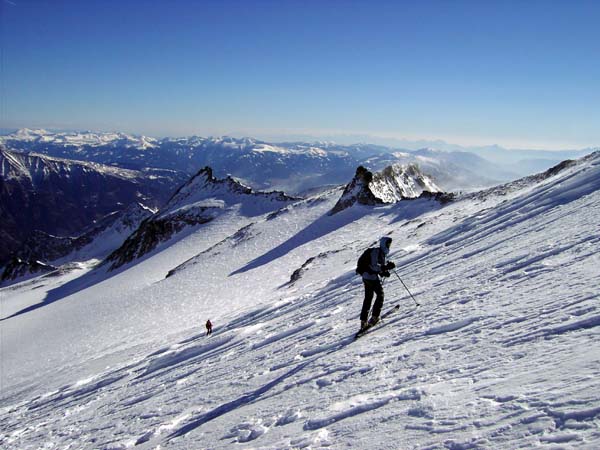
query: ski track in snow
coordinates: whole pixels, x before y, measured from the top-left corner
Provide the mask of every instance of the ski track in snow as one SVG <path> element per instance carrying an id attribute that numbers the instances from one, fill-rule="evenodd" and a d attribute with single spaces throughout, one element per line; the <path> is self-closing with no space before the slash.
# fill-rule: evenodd
<path id="1" fill-rule="evenodd" d="M 65 447 L 115 449 L 136 448 L 345 448 L 419 448 L 423 449 L 510 448 L 598 448 L 600 444 L 600 349 L 600 313 L 597 290 L 600 198 L 598 166 L 588 165 L 547 181 L 543 186 L 476 203 L 458 203 L 429 211 L 417 220 L 402 221 L 402 204 L 340 219 L 344 229 L 333 228 L 313 242 L 301 238 L 293 249 L 289 239 L 307 228 L 298 210 L 250 226 L 246 240 L 218 240 L 209 251 L 216 272 L 206 275 L 207 265 L 198 259 L 186 262 L 187 269 L 139 293 L 165 293 L 174 286 L 183 289 L 196 283 L 218 283 L 221 275 L 263 260 L 272 248 L 285 244 L 286 253 L 272 262 L 226 278 L 228 295 L 237 301 L 220 305 L 224 310 L 211 337 L 204 336 L 200 327 L 185 327 L 161 340 L 141 341 L 93 375 L 76 381 L 63 371 L 54 376 L 65 383 L 44 393 L 44 382 L 11 383 L 3 389 L 0 410 L 0 447 L 10 449 Z M 363 284 L 352 274 L 357 254 L 377 236 L 389 233 L 399 244 L 390 257 L 397 262 L 397 272 L 423 306 L 416 307 L 396 277 L 386 280 L 386 309 L 399 302 L 401 309 L 361 339 L 355 341 Z M 308 259 L 327 250 L 340 250 L 322 261 L 317 258 L 293 287 L 281 287 L 288 276 Z M 265 284 L 248 291 L 253 276 Z M 73 361 L 72 366 L 85 366 L 86 360 Z"/>

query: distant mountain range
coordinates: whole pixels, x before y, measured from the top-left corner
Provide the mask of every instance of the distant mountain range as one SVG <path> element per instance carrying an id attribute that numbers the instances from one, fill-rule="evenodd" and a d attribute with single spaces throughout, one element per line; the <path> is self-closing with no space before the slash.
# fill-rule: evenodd
<path id="1" fill-rule="evenodd" d="M 125 211 L 111 214 L 77 237 L 60 237 L 36 229 L 31 231 L 14 256 L 6 266 L 1 281 L 7 284 L 46 272 L 60 273 L 63 267 L 67 270 L 78 261 L 103 260 L 108 270 L 114 270 L 131 263 L 137 263 L 214 221 L 237 227 L 239 239 L 244 239 L 244 228 L 258 220 L 271 220 L 289 212 L 286 207 L 293 204 L 319 202 L 320 195 L 305 199 L 289 196 L 280 191 L 257 192 L 230 177 L 220 179 L 214 176 L 211 167 L 205 167 L 179 188 L 163 207 L 156 211 L 152 211 L 135 202 Z M 403 200 L 440 192 L 440 188 L 415 165 L 397 165 L 386 167 L 382 172 L 373 173 L 361 166 L 356 170 L 356 175 L 347 185 L 338 202 L 329 214 L 331 215 L 351 207 L 356 203 L 373 206 L 393 203 Z M 12 156 L 9 152 L 5 152 L 8 158 Z M 33 155 L 19 155 L 23 158 Z"/>
<path id="2" fill-rule="evenodd" d="M 471 145 L 467 146 L 450 143 L 440 139 L 421 139 L 415 140 L 377 136 L 364 134 L 342 134 L 319 136 L 314 136 L 306 134 L 293 136 L 263 135 L 258 137 L 276 142 L 289 140 L 310 142 L 315 141 L 335 142 L 342 145 L 348 145 L 360 142 L 366 142 L 393 149 L 404 149 L 412 151 L 428 148 L 446 152 L 472 153 L 487 159 L 495 163 L 504 165 L 507 170 L 513 171 L 521 175 L 527 175 L 535 171 L 545 170 L 565 159 L 575 159 L 598 150 L 600 147 L 592 147 L 577 149 L 547 150 L 519 148 L 506 148 L 499 145 Z"/>
<path id="3" fill-rule="evenodd" d="M 324 185 L 340 185 L 353 176 L 357 166 L 362 165 L 372 170 L 379 170 L 396 163 L 413 163 L 418 165 L 422 171 L 433 176 L 438 184 L 445 190 L 460 190 L 484 187 L 517 178 L 518 174 L 478 156 L 467 152 L 447 152 L 428 149 L 413 151 L 368 144 L 341 145 L 328 142 L 310 143 L 302 142 L 270 143 L 250 138 L 237 139 L 228 137 L 210 138 L 195 137 L 157 139 L 120 133 L 96 133 L 88 132 L 56 133 L 43 130 L 22 129 L 12 134 L 0 137 L 0 144 L 17 151 L 35 152 L 55 157 L 91 161 L 107 165 L 137 170 L 149 167 L 182 171 L 191 176 L 204 166 L 210 166 L 217 176 L 232 175 L 256 189 L 276 189 L 295 194 Z"/>
<path id="4" fill-rule="evenodd" d="M 576 161 L 567 161 L 543 173 L 480 192 L 458 194 L 446 203 L 442 194 L 423 195 L 435 181 L 410 166 L 394 167 L 377 174 L 363 167 L 344 189 L 334 188 L 310 198 L 289 200 L 281 194 L 253 193 L 232 178 L 219 178 L 203 167 L 158 211 L 145 219 L 108 262 L 123 263 L 114 271 L 92 259 L 73 269 L 43 262 L 10 267 L 15 278 L 1 288 L 2 374 L 0 448 L 42 448 L 237 448 L 600 448 L 600 414 L 598 264 L 600 200 L 600 152 Z M 393 240 L 389 257 L 396 267 L 385 283 L 384 322 L 356 341 L 364 284 L 355 271 L 359 256 L 384 236 Z M 355 202 L 331 215 L 341 197 Z M 214 333 L 206 337 L 204 325 L 210 318 Z"/>
<path id="5" fill-rule="evenodd" d="M 25 263 L 38 253 L 47 262 L 63 254 L 67 248 L 82 248 L 88 241 L 81 237 L 106 217 L 126 210 L 130 205 L 140 203 L 150 208 L 162 207 L 180 186 L 179 196 L 190 178 L 197 184 L 201 173 L 211 186 L 233 185 L 239 193 L 249 194 L 251 187 L 256 190 L 279 190 L 291 195 L 308 196 L 320 192 L 325 188 L 345 184 L 354 177 L 358 166 L 374 172 L 393 167 L 379 175 L 371 190 L 356 197 L 386 199 L 418 196 L 424 190 L 430 192 L 466 190 L 470 191 L 495 185 L 518 178 L 517 172 L 510 170 L 498 160 L 492 161 L 501 152 L 499 148 L 480 150 L 484 157 L 465 151 L 445 151 L 426 148 L 411 151 L 371 144 L 342 145 L 329 142 L 308 143 L 302 142 L 271 143 L 249 138 L 238 139 L 229 137 L 209 138 L 197 137 L 157 139 L 120 133 L 69 132 L 23 129 L 0 138 L 0 234 L 3 244 L 0 254 L 0 266 L 7 263 L 12 255 L 27 256 Z M 177 212 L 180 221 L 155 217 L 147 222 L 144 234 L 167 238 L 187 224 L 211 220 L 222 205 L 207 205 L 204 199 L 193 208 Z M 531 158 L 519 163 L 521 170 L 527 168 L 534 172 L 544 170 L 557 162 L 549 156 L 565 156 L 561 153 L 531 153 L 519 153 Z M 356 201 L 351 191 L 340 203 L 339 210 Z M 131 257 L 123 254 L 114 256 L 114 268 Z M 150 251 L 138 242 L 132 254 L 138 255 Z M 170 229 L 159 228 L 168 222 Z M 159 243 L 153 238 L 152 249 Z M 291 198 L 281 193 L 283 200 Z M 201 168 L 210 166 L 209 172 Z"/>

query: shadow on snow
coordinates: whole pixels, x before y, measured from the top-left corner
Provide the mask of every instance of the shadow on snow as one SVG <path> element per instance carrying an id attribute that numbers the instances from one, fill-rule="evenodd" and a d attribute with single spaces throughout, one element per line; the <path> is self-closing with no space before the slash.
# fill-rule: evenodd
<path id="1" fill-rule="evenodd" d="M 357 208 L 353 207 L 333 215 L 325 214 L 286 241 L 262 255 L 254 259 L 244 266 L 232 272 L 230 276 L 244 273 L 270 263 L 284 256 L 297 248 L 322 237 L 358 220 L 364 216 L 373 212 L 370 208 Z"/>

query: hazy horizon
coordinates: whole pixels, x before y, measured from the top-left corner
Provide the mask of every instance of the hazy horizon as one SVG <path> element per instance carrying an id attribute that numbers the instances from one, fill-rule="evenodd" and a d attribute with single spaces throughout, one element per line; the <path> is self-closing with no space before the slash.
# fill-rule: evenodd
<path id="1" fill-rule="evenodd" d="M 143 136 L 156 139 L 171 138 L 182 138 L 195 136 L 205 138 L 212 138 L 229 137 L 237 139 L 249 138 L 272 143 L 297 142 L 313 143 L 326 142 L 342 145 L 358 145 L 362 144 L 373 145 L 410 150 L 415 150 L 430 147 L 438 150 L 453 151 L 463 151 L 487 149 L 495 148 L 499 150 L 515 151 L 564 152 L 574 152 L 591 150 L 599 148 L 600 146 L 578 147 L 569 148 L 565 147 L 548 148 L 538 147 L 525 147 L 521 146 L 509 147 L 497 143 L 463 144 L 433 138 L 411 139 L 399 137 L 350 133 L 314 134 L 304 133 L 292 134 L 262 133 L 252 134 L 233 131 L 220 134 L 205 134 L 194 132 L 187 134 L 173 134 L 167 135 L 144 133 L 126 130 L 110 129 L 70 128 L 30 127 L 0 127 L 0 135 L 8 135 L 24 129 L 34 130 L 43 130 L 53 133 L 81 133 L 86 132 L 99 133 L 121 133 L 136 136 Z"/>

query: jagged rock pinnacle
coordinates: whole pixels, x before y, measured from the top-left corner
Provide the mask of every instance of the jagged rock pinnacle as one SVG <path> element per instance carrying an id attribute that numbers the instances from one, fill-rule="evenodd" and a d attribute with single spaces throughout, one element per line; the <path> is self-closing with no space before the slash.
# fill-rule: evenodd
<path id="1" fill-rule="evenodd" d="M 407 166 L 399 165 L 388 166 L 380 172 L 374 174 L 364 167 L 359 166 L 353 179 L 346 187 L 340 199 L 332 210 L 331 215 L 341 211 L 357 203 L 365 205 L 373 205 L 396 202 L 408 198 L 416 198 L 424 192 L 440 192 L 441 190 L 427 175 L 423 174 L 417 166 L 412 164 Z"/>

